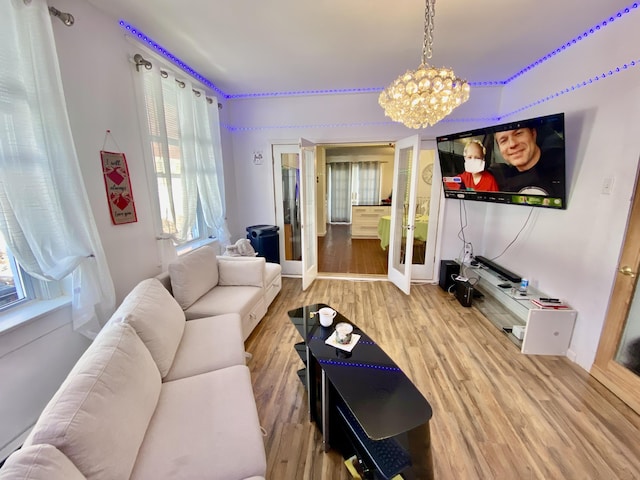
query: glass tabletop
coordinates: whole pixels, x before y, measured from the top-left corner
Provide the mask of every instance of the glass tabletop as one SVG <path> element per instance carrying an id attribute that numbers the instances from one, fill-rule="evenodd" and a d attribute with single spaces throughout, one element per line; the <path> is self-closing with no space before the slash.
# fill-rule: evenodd
<path id="1" fill-rule="evenodd" d="M 307 344 L 313 356 L 318 362 L 330 381 L 370 438 L 376 440 L 388 438 L 405 432 L 428 422 L 432 415 L 432 407 L 411 381 L 385 352 L 364 332 L 347 318 L 338 312 L 331 327 L 322 327 L 319 323 L 319 316 L 316 312 L 327 304 L 313 304 L 288 312 L 290 318 Z M 362 336 L 350 353 L 326 344 L 325 340 L 334 332 L 335 325 L 342 321 L 353 325 L 355 334 Z"/>

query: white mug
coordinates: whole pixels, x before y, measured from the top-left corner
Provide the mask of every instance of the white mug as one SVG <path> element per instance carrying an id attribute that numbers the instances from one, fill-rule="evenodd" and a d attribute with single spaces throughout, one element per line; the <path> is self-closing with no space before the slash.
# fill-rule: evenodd
<path id="1" fill-rule="evenodd" d="M 336 325 L 336 339 L 337 343 L 342 344 L 349 344 L 352 338 L 353 326 L 347 323 L 340 323 Z"/>
<path id="2" fill-rule="evenodd" d="M 319 310 L 320 318 L 320 324 L 325 327 L 332 326 L 333 320 L 337 313 L 336 311 L 328 307 L 324 307 Z"/>

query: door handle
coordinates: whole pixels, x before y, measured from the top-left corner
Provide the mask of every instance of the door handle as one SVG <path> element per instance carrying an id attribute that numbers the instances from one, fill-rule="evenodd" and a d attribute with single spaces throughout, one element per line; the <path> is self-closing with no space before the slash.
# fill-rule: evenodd
<path id="1" fill-rule="evenodd" d="M 621 274 L 629 276 L 633 278 L 637 277 L 636 276 L 636 272 L 632 271 L 631 267 L 627 266 L 624 266 L 618 270 Z"/>

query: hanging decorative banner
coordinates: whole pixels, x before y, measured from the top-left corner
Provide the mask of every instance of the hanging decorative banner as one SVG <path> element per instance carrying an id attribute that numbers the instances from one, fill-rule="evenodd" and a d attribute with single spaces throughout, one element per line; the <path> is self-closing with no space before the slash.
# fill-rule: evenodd
<path id="1" fill-rule="evenodd" d="M 124 224 L 137 222 L 137 217 L 131 187 L 126 159 L 124 153 L 108 152 L 104 150 L 100 151 L 106 192 L 110 209 L 111 218 L 114 225 Z"/>

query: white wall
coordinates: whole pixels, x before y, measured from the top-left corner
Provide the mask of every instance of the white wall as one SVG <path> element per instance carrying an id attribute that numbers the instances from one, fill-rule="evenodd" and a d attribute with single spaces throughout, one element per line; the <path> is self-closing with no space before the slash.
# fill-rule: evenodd
<path id="1" fill-rule="evenodd" d="M 568 207 L 566 211 L 535 210 L 527 228 L 514 246 L 499 261 L 507 267 L 530 278 L 533 284 L 555 296 L 566 298 L 579 312 L 569 356 L 588 371 L 592 364 L 606 312 L 626 223 L 640 149 L 632 139 L 638 128 L 638 66 L 583 88 L 579 88 L 507 117 L 507 121 L 560 112 L 566 113 Z M 231 102 L 230 124 L 245 128 L 232 134 L 237 190 L 245 192 L 237 199 L 236 224 L 238 228 L 255 223 L 270 223 L 274 221 L 272 165 L 253 166 L 250 161 L 252 150 L 267 150 L 272 142 L 295 143 L 300 135 L 317 143 L 345 141 L 394 141 L 414 132 L 404 127 L 387 123 L 374 94 L 309 97 L 268 98 L 256 100 L 238 100 Z M 512 112 L 594 76 L 637 59 L 640 13 L 632 12 L 502 88 L 477 88 L 472 90 L 471 100 L 443 122 L 420 133 L 426 138 L 488 125 L 489 120 L 468 121 L 464 118 L 483 118 Z M 523 207 L 466 202 L 467 240 L 473 242 L 476 254 L 497 255 L 506 247 L 524 224 L 530 210 Z M 461 246 L 459 239 L 461 204 L 454 199 L 443 203 L 443 237 L 440 258 L 458 257 Z M 608 196 L 600 193 L 603 176 L 614 176 L 614 192 Z"/>
<path id="2" fill-rule="evenodd" d="M 140 280 L 158 274 L 160 270 L 152 218 L 151 201 L 143 155 L 142 139 L 134 81 L 135 69 L 129 59 L 138 51 L 135 44 L 125 38 L 125 32 L 118 24 L 118 19 L 107 16 L 87 2 L 79 0 L 57 0 L 56 8 L 74 14 L 75 22 L 73 27 L 65 27 L 59 20 L 53 23 L 64 88 L 73 135 L 86 187 L 114 281 L 118 304 Z M 137 223 L 116 226 L 111 224 L 100 161 L 99 152 L 103 147 L 106 130 L 110 130 L 114 141 L 108 140 L 105 149 L 119 149 L 126 154 L 138 219 Z M 231 160 L 229 132 L 222 127 L 223 155 Z M 226 185 L 232 185 L 235 174 L 232 161 L 224 165 Z M 235 201 L 235 191 L 229 187 L 226 192 L 230 205 Z M 227 109 L 224 105 L 220 113 L 222 124 L 226 123 Z"/>
<path id="3" fill-rule="evenodd" d="M 563 211 L 535 209 L 528 226 L 517 243 L 497 262 L 531 280 L 532 284 L 553 296 L 564 298 L 579 312 L 570 349 L 577 363 L 588 370 L 593 362 L 609 301 L 633 193 L 640 150 L 640 144 L 637 140 L 640 127 L 640 67 L 635 67 L 567 93 L 503 119 L 500 123 L 560 112 L 565 112 L 568 195 L 568 209 Z M 640 13 L 633 13 L 618 20 L 598 33 L 582 41 L 505 87 L 500 112 L 506 114 L 608 71 L 639 58 L 637 45 L 640 38 Z M 471 236 L 477 253 L 490 257 L 500 253 L 515 236 L 525 222 L 530 210 L 526 207 L 490 204 L 484 213 L 467 201 L 471 225 L 482 225 Z M 601 192 L 604 177 L 614 177 L 614 191 L 609 196 Z"/>
<path id="4" fill-rule="evenodd" d="M 72 331 L 69 321 L 71 307 L 67 305 L 45 316 L 35 319 L 22 327 L 0 334 L 0 377 L 3 383 L 0 392 L 0 461 L 21 445 L 27 431 L 33 424 L 44 407 L 89 343 L 88 339 Z"/>
<path id="5" fill-rule="evenodd" d="M 233 233 L 242 236 L 244 227 L 255 224 L 270 224 L 275 222 L 275 211 L 272 162 L 266 160 L 263 165 L 252 165 L 252 152 L 258 150 L 269 152 L 271 143 L 297 144 L 300 137 L 319 143 L 395 141 L 419 132 L 423 138 L 433 139 L 440 135 L 483 126 L 482 121 L 470 121 L 466 119 L 486 116 L 487 111 L 496 112 L 499 106 L 500 88 L 483 88 L 477 90 L 483 94 L 472 98 L 458 109 L 453 117 L 432 127 L 419 131 L 409 129 L 388 119 L 377 102 L 378 94 L 350 94 L 303 97 L 281 97 L 233 100 L 229 102 L 230 108 L 229 124 L 242 128 L 232 133 L 233 151 L 233 160 L 236 176 L 235 190 L 238 192 Z"/>

